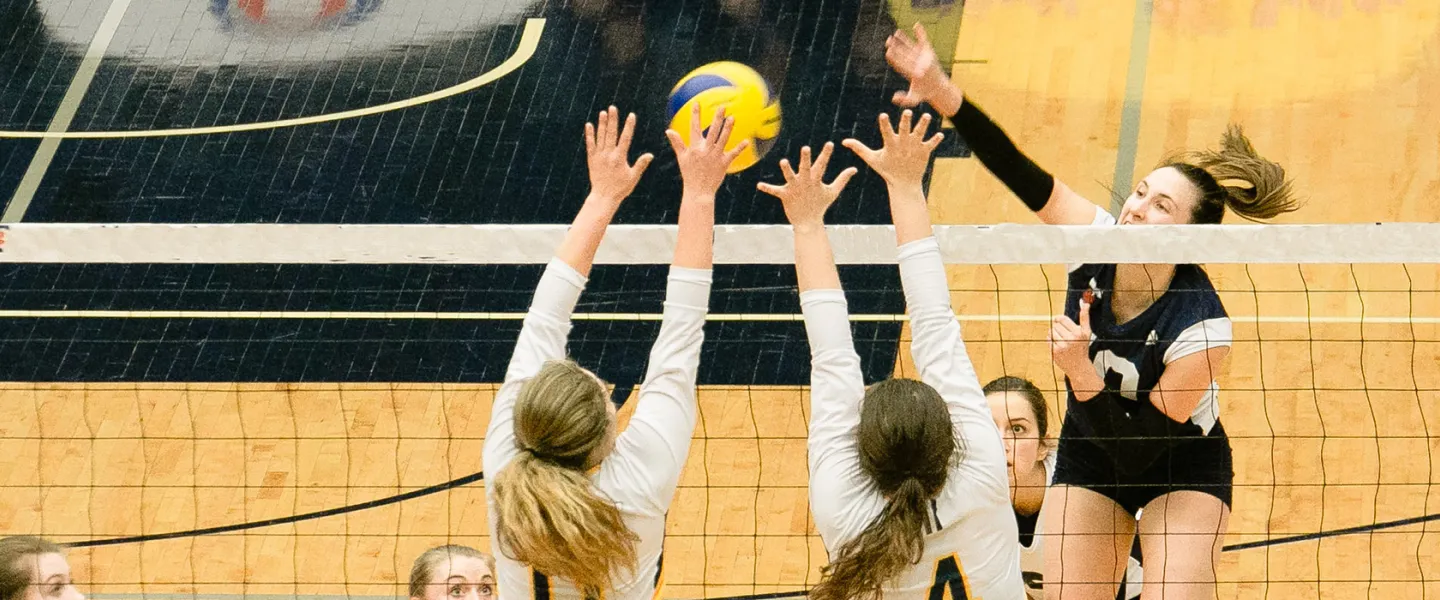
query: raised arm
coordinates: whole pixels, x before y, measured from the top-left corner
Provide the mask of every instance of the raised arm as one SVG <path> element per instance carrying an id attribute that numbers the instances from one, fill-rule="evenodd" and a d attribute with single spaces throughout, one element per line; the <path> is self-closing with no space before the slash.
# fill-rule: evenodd
<path id="1" fill-rule="evenodd" d="M 886 41 L 886 57 L 892 66 L 909 80 L 911 88 L 894 96 L 895 103 L 904 107 L 914 107 L 925 101 L 951 120 L 957 131 L 984 166 L 1024 202 L 1046 224 L 1088 225 L 1097 222 L 1099 207 L 1081 196 L 1040 167 L 1018 149 L 1006 133 L 964 95 L 942 68 L 922 26 L 917 22 L 913 29 L 914 39 L 899 30 Z"/>
<path id="2" fill-rule="evenodd" d="M 860 468 L 854 432 L 860 421 L 860 409 L 865 391 L 859 358 L 854 348 L 847 306 L 822 218 L 857 169 L 846 169 L 830 184 L 823 184 L 824 171 L 833 152 L 833 144 L 827 144 L 812 165 L 810 147 L 802 148 L 798 172 L 783 158 L 780 164 L 786 183 L 782 187 L 760 182 L 759 189 L 780 199 L 794 234 L 796 267 L 802 309 L 812 357 L 811 408 L 808 448 L 810 502 L 818 530 L 828 546 L 836 546 L 865 528 L 872 508 L 860 499 L 871 493 Z"/>
<path id="3" fill-rule="evenodd" d="M 591 190 L 560 246 L 541 278 L 522 326 L 503 384 L 494 399 L 484 447 L 483 468 L 488 473 L 498 472 L 514 456 L 513 409 L 521 385 L 535 375 L 546 362 L 565 358 L 567 337 L 571 327 L 571 315 L 591 269 L 596 251 L 613 216 L 623 200 L 631 193 L 653 156 L 645 153 L 632 166 L 628 161 L 628 150 L 636 119 L 631 113 L 620 132 L 618 111 L 611 107 L 599 115 L 598 126 L 586 123 L 585 136 Z"/>
<path id="4" fill-rule="evenodd" d="M 964 343 L 960 326 L 951 306 L 948 282 L 938 243 L 931 233 L 932 227 L 921 179 L 931 155 L 943 137 L 938 133 L 927 140 L 925 135 L 930 123 L 930 115 L 923 115 L 913 128 L 911 111 L 906 110 L 901 117 L 898 130 L 892 127 L 887 115 L 882 114 L 879 119 L 884 147 L 875 151 L 856 140 L 848 139 L 843 142 L 886 180 L 899 249 L 900 272 L 911 326 L 911 353 L 921 380 L 939 392 L 946 403 L 954 427 L 961 433 L 966 449 L 964 464 L 984 470 L 1002 484 L 1006 482 L 1004 449 Z"/>
<path id="5" fill-rule="evenodd" d="M 684 185 L 679 216 L 677 244 L 669 277 L 661 327 L 649 357 L 646 379 L 642 385 L 635 414 L 617 442 L 615 455 L 602 466 L 601 478 L 614 476 L 621 485 L 603 486 L 607 489 L 636 489 L 644 496 L 628 500 L 638 508 L 642 504 L 655 515 L 663 515 L 669 506 L 688 454 L 697 418 L 696 381 L 712 279 L 715 197 L 731 162 L 749 143 L 742 142 L 729 152 L 725 151 L 734 122 L 721 111 L 715 120 L 723 125 L 710 127 L 708 133 L 702 133 L 698 105 L 692 116 L 689 147 L 674 130 L 666 132 L 676 153 Z"/>

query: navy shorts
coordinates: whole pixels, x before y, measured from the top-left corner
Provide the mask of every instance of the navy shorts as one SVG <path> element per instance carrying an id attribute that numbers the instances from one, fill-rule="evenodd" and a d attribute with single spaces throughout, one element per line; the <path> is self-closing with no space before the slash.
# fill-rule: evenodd
<path id="1" fill-rule="evenodd" d="M 1137 473 L 1124 473 L 1114 455 L 1107 449 L 1086 438 L 1068 412 L 1062 428 L 1057 451 L 1054 483 L 1079 487 L 1099 493 L 1114 501 L 1134 516 L 1147 504 L 1167 493 L 1186 490 L 1202 492 L 1220 499 L 1227 507 L 1231 507 L 1234 475 L 1231 448 L 1221 423 L 1217 422 L 1208 435 L 1176 441 L 1166 449 L 1147 467 Z"/>

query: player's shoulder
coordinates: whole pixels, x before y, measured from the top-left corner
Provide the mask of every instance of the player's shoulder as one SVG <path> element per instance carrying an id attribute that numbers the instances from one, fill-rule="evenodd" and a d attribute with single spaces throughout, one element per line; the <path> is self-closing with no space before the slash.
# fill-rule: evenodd
<path id="1" fill-rule="evenodd" d="M 1218 319 L 1228 319 L 1228 315 L 1220 298 L 1208 275 L 1198 265 L 1178 265 L 1170 287 L 1170 305 L 1165 312 L 1169 318 L 1165 319 L 1171 328 L 1182 330 L 1200 322 Z"/>

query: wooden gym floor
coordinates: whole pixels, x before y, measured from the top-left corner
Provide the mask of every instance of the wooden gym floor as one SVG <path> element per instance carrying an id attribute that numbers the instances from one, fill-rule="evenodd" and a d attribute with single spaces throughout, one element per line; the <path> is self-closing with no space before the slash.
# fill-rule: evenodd
<path id="1" fill-rule="evenodd" d="M 1261 153 L 1286 165 L 1309 205 L 1283 222 L 1440 221 L 1440 6 L 1428 1 L 1155 0 L 1148 24 L 1130 0 L 970 0 L 956 55 L 956 78 L 1039 161 L 1092 200 L 1107 202 L 1106 188 L 1142 175 L 1169 149 L 1212 146 L 1228 121 L 1242 122 Z M 1315 539 L 1304 535 L 1440 514 L 1440 270 L 1435 265 L 1211 267 L 1236 324 L 1236 345 L 1223 380 L 1223 419 L 1235 445 L 1237 484 L 1228 545 L 1280 540 L 1224 553 L 1222 598 L 1440 598 L 1440 522 L 1431 521 Z M 476 473 L 493 387 L 449 385 L 13 384 L 0 389 L 0 531 L 36 531 L 66 541 L 151 534 L 263 521 L 358 504 Z M 702 422 L 670 517 L 665 596 L 683 598 L 793 591 L 815 581 L 825 557 L 806 511 L 804 449 L 807 395 L 799 388 L 708 388 L 701 392 Z M 425 548 L 447 540 L 487 547 L 482 483 L 354 512 L 228 533 L 78 549 L 71 556 L 84 590 L 99 598 L 202 594 L 397 596 L 411 560 Z M 1044 343 L 1043 322 L 1025 316 L 1050 314 L 1060 302 L 1061 268 L 955 266 L 950 281 L 981 378 L 1015 373 L 1058 388 Z M 1030 214 L 971 160 L 947 159 L 938 164 L 930 200 L 940 223 L 1034 222 Z M 1139 65 L 1132 43 L 1136 27 L 1149 28 Z M 1138 126 L 1135 145 L 1116 147 L 1126 126 Z M 1136 167 L 1115 177 L 1117 157 Z"/>

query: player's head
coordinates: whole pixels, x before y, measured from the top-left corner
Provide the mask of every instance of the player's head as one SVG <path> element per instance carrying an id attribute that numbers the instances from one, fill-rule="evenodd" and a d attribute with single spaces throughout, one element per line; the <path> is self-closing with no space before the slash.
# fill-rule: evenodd
<path id="1" fill-rule="evenodd" d="M 13 536 L 0 539 L 0 600 L 84 600 L 85 596 L 73 585 L 70 568 L 60 545 L 38 537 L 28 536 Z"/>
<path id="2" fill-rule="evenodd" d="M 1007 460 L 1011 468 L 1012 486 L 1016 484 L 1016 478 L 1021 474 L 1027 474 L 1034 469 L 1044 469 L 1043 463 L 1051 451 L 1048 441 L 1048 404 L 1042 392 L 1028 379 L 1010 376 L 1004 376 L 987 383 L 983 389 L 990 406 L 992 417 L 1004 440 Z"/>
<path id="3" fill-rule="evenodd" d="M 409 580 L 409 593 L 411 600 L 493 600 L 496 596 L 495 562 L 493 557 L 467 546 L 446 545 L 433 548 L 421 554 L 413 564 Z"/>
<path id="4" fill-rule="evenodd" d="M 1220 151 L 1201 151 L 1184 153 L 1167 159 L 1138 183 L 1121 208 L 1120 224 L 1219 224 L 1228 208 L 1250 221 L 1267 219 L 1298 209 L 1282 166 L 1260 156 L 1238 126 L 1231 126 L 1223 136 Z"/>
<path id="5" fill-rule="evenodd" d="M 635 569 L 637 536 L 627 528 L 616 505 L 598 495 L 587 474 L 612 451 L 616 433 L 615 409 L 603 384 L 595 375 L 569 360 L 548 362 L 534 378 L 522 385 L 513 414 L 518 455 L 492 479 L 499 514 L 496 534 L 501 552 L 541 573 L 568 580 L 580 588 L 598 594 L 609 588 L 613 571 Z"/>
<path id="6" fill-rule="evenodd" d="M 890 379 L 870 387 L 863 399 L 857 437 L 860 466 L 888 501 L 888 506 L 860 535 L 841 546 L 832 561 L 822 571 L 822 580 L 808 595 L 821 600 L 878 599 L 883 586 L 912 566 L 922 557 L 929 502 L 944 489 L 950 467 L 957 458 L 959 444 L 943 399 L 933 388 L 919 381 L 908 379 Z"/>

